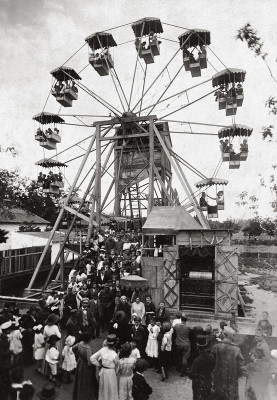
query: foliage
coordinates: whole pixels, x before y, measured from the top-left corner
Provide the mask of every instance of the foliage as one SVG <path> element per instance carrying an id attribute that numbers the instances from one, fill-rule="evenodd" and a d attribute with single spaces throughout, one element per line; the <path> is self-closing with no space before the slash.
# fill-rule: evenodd
<path id="1" fill-rule="evenodd" d="M 9 232 L 2 229 L 0 229 L 0 243 L 6 243 L 6 242 L 8 239 L 7 235 L 8 233 Z"/>
<path id="2" fill-rule="evenodd" d="M 17 171 L 9 171 L 4 169 L 0 169 L 0 213 L 9 214 L 12 219 L 11 209 L 14 207 L 20 208 L 37 215 L 47 220 L 52 224 L 55 222 L 58 211 L 58 200 L 50 195 L 45 195 L 37 185 L 37 183 L 25 177 L 24 178 L 20 177 Z"/>
<path id="3" fill-rule="evenodd" d="M 268 55 L 264 50 L 264 44 L 259 36 L 257 31 L 248 23 L 238 31 L 236 38 L 246 43 L 249 49 L 254 53 L 256 57 L 260 57 L 264 62 L 274 82 L 277 83 L 277 80 L 273 74 L 270 66 L 267 61 Z M 277 101 L 275 97 L 271 95 L 264 105 L 270 109 L 270 113 L 277 114 Z M 270 140 L 273 136 L 272 130 L 274 128 L 271 124 L 267 127 L 262 127 L 262 138 L 264 139 L 269 138 Z"/>
<path id="4" fill-rule="evenodd" d="M 239 232 L 242 227 L 242 221 L 237 220 L 233 219 L 228 219 L 222 222 L 215 220 L 214 221 L 210 220 L 209 221 L 209 222 L 211 229 L 220 229 L 231 230 L 234 232 Z"/>
<path id="5" fill-rule="evenodd" d="M 249 239 L 252 237 L 260 236 L 263 231 L 262 227 L 261 229 L 260 221 L 257 219 L 252 219 L 250 220 L 249 220 L 248 224 L 246 227 L 242 229 L 242 231 L 244 234 L 244 235 L 249 237 Z"/>
<path id="6" fill-rule="evenodd" d="M 20 226 L 19 227 L 19 231 L 22 232 L 40 232 L 41 230 L 41 228 L 37 226 L 32 223 L 28 223 L 24 222 L 24 224 Z"/>

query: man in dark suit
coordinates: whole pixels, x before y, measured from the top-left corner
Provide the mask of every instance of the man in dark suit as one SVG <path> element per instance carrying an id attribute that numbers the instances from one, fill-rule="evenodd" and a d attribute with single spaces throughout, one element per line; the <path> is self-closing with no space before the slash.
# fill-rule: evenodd
<path id="1" fill-rule="evenodd" d="M 93 338 L 94 335 L 95 337 L 96 324 L 94 319 L 92 313 L 88 307 L 89 307 L 89 299 L 85 297 L 82 301 L 82 303 L 81 307 L 78 312 L 78 324 L 82 333 L 86 332 L 90 332 Z"/>
<path id="2" fill-rule="evenodd" d="M 144 377 L 143 373 L 147 368 L 147 361 L 142 359 L 138 359 L 136 363 L 135 372 L 132 379 L 133 381 L 132 391 L 132 395 L 134 400 L 148 400 L 149 396 L 152 392 L 152 388 L 151 387 L 146 381 Z"/>
<path id="3" fill-rule="evenodd" d="M 156 309 L 154 304 L 150 295 L 146 295 L 145 300 L 145 308 L 146 326 L 148 326 L 149 325 L 151 317 L 155 316 L 156 314 Z"/>
<path id="4" fill-rule="evenodd" d="M 102 315 L 102 308 L 101 303 L 98 297 L 98 292 L 96 291 L 91 291 L 91 296 L 92 298 L 89 303 L 89 308 L 95 321 L 96 327 L 96 337 L 100 338 L 100 330 Z"/>
<path id="5" fill-rule="evenodd" d="M 143 357 L 145 353 L 145 344 L 146 336 L 144 328 L 141 325 L 141 318 L 139 317 L 135 317 L 134 320 L 134 324 L 131 328 L 131 339 L 135 339 L 137 343 L 137 347 L 140 352 L 141 356 Z"/>

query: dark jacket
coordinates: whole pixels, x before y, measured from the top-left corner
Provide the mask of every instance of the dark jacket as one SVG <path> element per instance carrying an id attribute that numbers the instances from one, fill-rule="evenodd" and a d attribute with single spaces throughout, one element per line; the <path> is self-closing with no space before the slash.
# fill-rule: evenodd
<path id="1" fill-rule="evenodd" d="M 89 304 L 89 308 L 91 312 L 93 317 L 97 319 L 99 319 L 102 315 L 102 308 L 100 300 L 97 297 L 96 301 L 96 303 L 94 299 L 90 300 Z"/>
<path id="2" fill-rule="evenodd" d="M 92 314 L 89 308 L 87 308 L 87 317 L 88 325 L 84 325 L 84 312 L 82 308 L 80 308 L 78 312 L 77 318 L 79 327 L 82 332 L 89 331 L 94 332 L 96 328 L 96 325 Z"/>
<path id="3" fill-rule="evenodd" d="M 156 315 L 156 321 L 160 322 L 162 324 L 164 322 L 170 322 L 170 315 L 168 311 L 164 308 L 161 314 L 160 313 L 160 309 L 157 310 Z"/>
<path id="4" fill-rule="evenodd" d="M 144 346 L 146 337 L 146 334 L 144 329 L 141 325 L 136 329 L 135 325 L 134 324 L 131 328 L 131 333 L 130 331 L 131 337 L 131 338 L 136 340 L 137 342 L 137 347 L 140 351 L 140 352 L 144 350 Z"/>
<path id="5" fill-rule="evenodd" d="M 66 325 L 66 332 L 68 337 L 70 335 L 76 337 L 76 341 L 79 341 L 80 335 L 80 328 L 77 321 L 76 321 L 70 317 L 67 322 Z"/>
<path id="6" fill-rule="evenodd" d="M 152 393 L 152 389 L 150 385 L 146 383 L 145 377 L 140 374 L 136 372 L 135 372 L 132 379 L 133 380 L 132 395 L 134 400 L 147 400 L 149 399 L 149 395 Z"/>
<path id="7" fill-rule="evenodd" d="M 212 383 L 212 379 L 211 375 L 215 365 L 215 359 L 211 354 L 204 351 L 194 360 L 188 372 L 189 379 L 192 379 L 193 399 L 196 400 L 212 400 L 211 393 Z"/>
<path id="8" fill-rule="evenodd" d="M 145 303 L 145 310 L 146 314 L 145 314 L 146 321 L 146 325 L 148 325 L 150 322 L 151 317 L 155 316 L 156 314 L 156 309 L 154 304 L 152 301 L 148 304 Z M 147 314 L 149 312 L 151 312 L 151 314 Z"/>

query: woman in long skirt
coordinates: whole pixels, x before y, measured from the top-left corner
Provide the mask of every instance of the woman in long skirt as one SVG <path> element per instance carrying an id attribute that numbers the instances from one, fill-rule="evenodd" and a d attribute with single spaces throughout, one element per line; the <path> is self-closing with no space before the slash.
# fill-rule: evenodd
<path id="1" fill-rule="evenodd" d="M 132 349 L 131 345 L 128 343 L 124 343 L 122 347 L 119 357 L 119 370 L 118 374 L 119 394 L 119 400 L 133 400 L 132 391 L 133 382 L 132 381 L 133 373 L 136 363 L 136 359 L 130 356 Z"/>
<path id="2" fill-rule="evenodd" d="M 119 359 L 117 354 L 115 348 L 117 342 L 117 338 L 115 334 L 111 334 L 107 336 L 106 342 L 106 346 L 102 348 L 97 352 L 91 356 L 90 360 L 92 364 L 101 368 L 99 374 L 99 395 L 98 400 L 118 400 L 118 382 L 117 377 L 119 366 Z"/>
<path id="3" fill-rule="evenodd" d="M 59 328 L 57 324 L 59 320 L 59 316 L 58 316 L 54 314 L 50 314 L 45 322 L 46 324 L 43 331 L 43 334 L 46 345 L 45 346 L 45 354 L 46 354 L 49 347 L 49 345 L 47 342 L 50 336 L 55 335 L 60 338 L 61 338 L 61 334 Z M 48 364 L 44 359 L 42 364 L 41 371 L 44 375 L 49 376 L 50 374 L 50 370 Z M 60 340 L 58 344 L 57 342 L 58 350 L 60 346 Z"/>
<path id="4" fill-rule="evenodd" d="M 92 350 L 91 341 L 92 343 L 91 335 L 88 331 L 82 335 L 82 340 L 77 344 L 73 347 L 73 351 L 77 353 L 79 357 L 78 359 L 74 382 L 73 389 L 73 400 L 97 400 L 98 392 L 98 383 L 96 377 L 96 370 L 95 366 L 91 364 L 90 358 L 92 354 Z"/>

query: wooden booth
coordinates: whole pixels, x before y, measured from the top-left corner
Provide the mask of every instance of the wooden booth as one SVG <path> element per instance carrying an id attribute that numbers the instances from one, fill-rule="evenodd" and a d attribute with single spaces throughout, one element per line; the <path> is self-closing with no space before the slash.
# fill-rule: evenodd
<path id="1" fill-rule="evenodd" d="M 142 229 L 143 235 L 144 255 L 142 259 L 142 276 L 149 281 L 149 291 L 156 305 L 162 300 L 170 311 L 185 310 L 205 312 L 219 316 L 228 314 L 233 310 L 237 311 L 238 303 L 238 258 L 236 248 L 230 244 L 230 232 L 223 230 L 204 230 L 200 224 L 181 206 L 166 206 L 162 207 L 153 207 Z M 155 257 L 148 243 L 155 243 L 155 246 L 163 249 L 159 257 Z"/>

